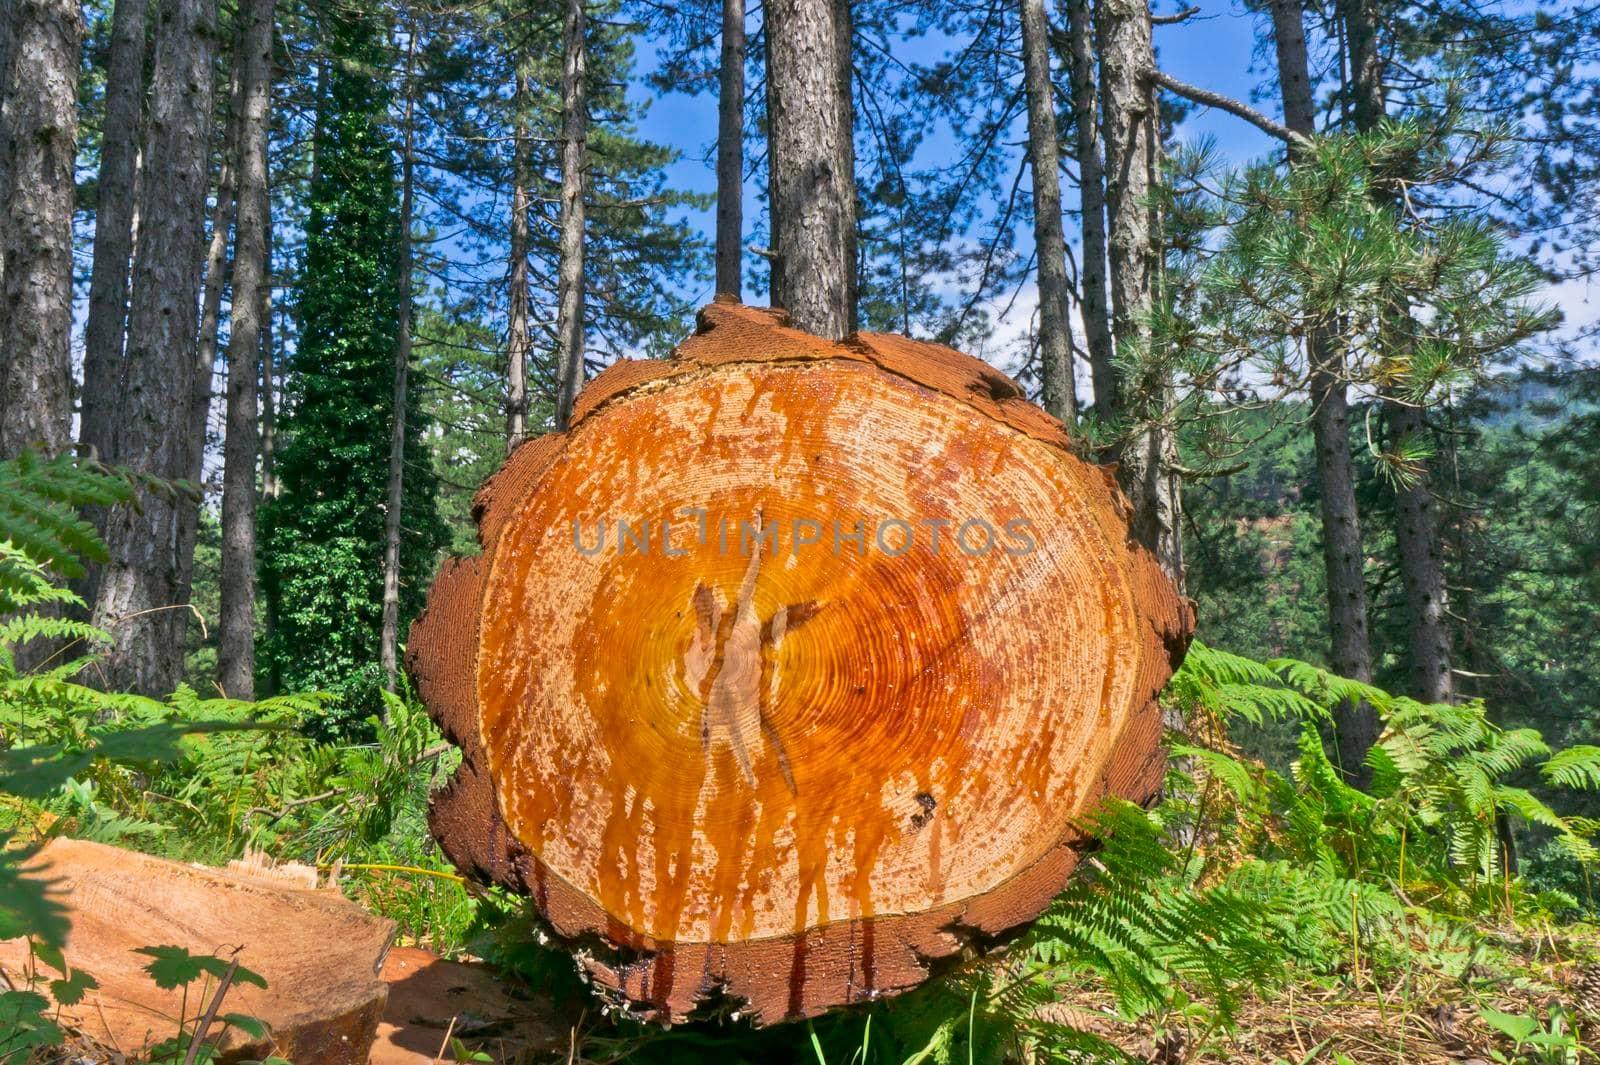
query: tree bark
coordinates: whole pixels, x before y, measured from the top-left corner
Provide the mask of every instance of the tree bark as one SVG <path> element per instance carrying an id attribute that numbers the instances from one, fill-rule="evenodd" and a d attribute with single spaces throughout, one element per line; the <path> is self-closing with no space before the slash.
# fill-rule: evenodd
<path id="1" fill-rule="evenodd" d="M 0 194 L 7 189 L 9 135 L 5 131 L 6 117 L 10 95 L 11 75 L 11 45 L 13 38 L 13 26 L 16 15 L 11 4 L 6 4 L 0 11 Z M 3 256 L 0 256 L 0 280 L 3 280 Z"/>
<path id="2" fill-rule="evenodd" d="M 107 461 L 113 461 L 113 420 L 122 388 L 124 333 L 126 323 L 130 262 L 133 252 L 133 217 L 139 160 L 138 151 L 141 114 L 143 107 L 147 0 L 117 0 L 114 8 L 111 47 L 106 82 L 105 115 L 95 217 L 94 248 L 84 338 L 84 371 L 79 440 Z"/>
<path id="3" fill-rule="evenodd" d="M 591 381 L 574 411 L 574 432 L 545 435 L 518 449 L 476 497 L 482 555 L 446 563 L 409 638 L 407 664 L 420 696 L 464 760 L 429 812 L 433 834 L 463 873 L 527 895 L 597 983 L 632 1016 L 677 1023 L 707 999 L 725 998 L 760 1025 L 910 989 L 945 960 L 1033 919 L 1061 889 L 1080 856 L 1082 821 L 1109 793 L 1139 803 L 1156 795 L 1165 772 L 1157 695 L 1186 648 L 1194 617 L 1148 553 L 1129 543 L 1126 510 L 1102 472 L 1073 455 L 1068 433 L 995 369 L 943 346 L 863 331 L 843 345 L 786 327 L 781 313 L 716 301 L 672 359 L 620 362 Z M 640 529 L 620 536 L 614 521 L 629 515 L 673 516 Z M 1032 525 L 1031 548 L 1005 537 L 1004 520 Z M 929 463 L 951 465 L 951 477 L 929 479 Z"/>
<path id="4" fill-rule="evenodd" d="M 1455 699 L 1452 648 L 1446 613 L 1446 594 L 1429 469 L 1419 463 L 1411 472 L 1411 479 L 1396 489 L 1396 537 L 1408 624 L 1408 644 L 1414 697 L 1425 702 L 1448 703 Z M 1386 398 L 1383 407 L 1391 451 L 1398 451 L 1405 440 L 1419 437 L 1428 432 L 1422 408 Z"/>
<path id="5" fill-rule="evenodd" d="M 178 527 L 179 599 L 183 602 L 190 600 L 200 509 L 204 502 L 205 456 L 215 382 L 222 299 L 232 265 L 228 255 L 235 208 L 242 111 L 240 64 L 243 37 L 242 28 L 235 34 L 233 54 L 230 58 L 228 104 L 219 150 L 218 180 L 202 288 L 199 333 L 194 353 L 183 478 L 202 487 L 196 504 L 181 508 Z"/>
<path id="6" fill-rule="evenodd" d="M 275 464 L 276 438 L 275 432 L 276 410 L 274 326 L 275 319 L 270 275 L 262 287 L 262 346 L 260 392 L 261 397 L 260 438 L 261 466 L 261 499 L 271 499 L 277 497 L 279 486 Z"/>
<path id="7" fill-rule="evenodd" d="M 0 384 L 0 457 L 13 457 L 30 446 L 52 456 L 71 449 L 71 334 L 72 223 L 77 125 L 76 96 L 83 25 L 78 5 L 70 0 L 23 0 L 5 14 L 10 21 L 8 97 L 1 133 L 9 186 L 0 190 Z"/>
<path id="8" fill-rule="evenodd" d="M 531 76 L 519 66 L 516 76 L 513 158 L 513 184 L 510 227 L 510 258 L 508 274 L 507 395 L 507 448 L 512 451 L 526 437 L 528 409 L 527 362 L 531 344 L 528 262 L 529 253 L 528 192 L 531 175 L 531 142 L 528 135 L 527 110 L 530 106 Z"/>
<path id="9" fill-rule="evenodd" d="M 1105 182 L 1094 68 L 1094 24 L 1090 0 L 1067 0 L 1071 69 L 1071 90 L 1077 140 L 1081 206 L 1082 268 L 1082 308 L 1093 387 L 1096 412 L 1105 417 L 1117 412 L 1117 373 L 1113 361 L 1114 350 L 1107 306 L 1107 255 Z"/>
<path id="10" fill-rule="evenodd" d="M 220 155 L 216 195 L 206 256 L 191 412 L 193 424 L 205 425 L 209 413 L 220 330 L 222 296 L 227 285 L 230 264 L 228 254 L 236 206 L 237 172 L 242 133 L 243 87 L 239 68 L 243 37 L 242 32 L 235 38 L 235 56 L 229 78 L 229 103 Z M 203 431 L 191 465 L 191 479 L 198 479 L 203 461 Z"/>
<path id="11" fill-rule="evenodd" d="M 1372 681 L 1365 560 L 1350 448 L 1344 354 L 1325 329 L 1313 328 L 1307 336 L 1311 412 L 1319 486 L 1330 644 L 1330 665 L 1339 675 L 1366 682 Z M 1289 130 L 1306 139 L 1315 135 L 1315 110 L 1301 0 L 1272 0 L 1270 8 L 1285 124 Z M 1341 703 L 1334 711 L 1335 737 L 1342 773 L 1357 786 L 1364 786 L 1371 775 L 1364 769 L 1364 757 L 1380 732 L 1376 712 L 1368 703 Z M 1290 162 L 1300 162 L 1306 153 L 1302 143 L 1289 142 Z"/>
<path id="12" fill-rule="evenodd" d="M 722 0 L 721 60 L 719 74 L 719 119 L 716 168 L 717 190 L 715 265 L 715 291 L 739 299 L 742 293 L 743 217 L 743 166 L 746 36 L 744 0 Z"/>
<path id="13" fill-rule="evenodd" d="M 561 431 L 567 427 L 585 371 L 584 269 L 587 111 L 586 92 L 586 21 L 585 0 L 565 0 L 564 47 L 562 90 L 563 125 L 561 157 L 561 189 L 558 279 L 556 425 Z"/>
<path id="14" fill-rule="evenodd" d="M 270 226 L 267 151 L 271 91 L 274 0 L 250 0 L 237 64 L 241 83 L 238 129 L 238 198 L 228 360 L 227 405 L 222 504 L 221 593 L 217 682 L 228 697 L 254 699 L 255 561 L 257 482 L 257 385 L 263 336 L 270 333 L 269 302 L 262 294 L 268 283 Z"/>
<path id="15" fill-rule="evenodd" d="M 848 44 L 839 39 L 842 21 L 832 0 L 771 0 L 767 12 L 770 152 L 773 160 L 774 250 L 780 261 L 783 306 L 800 329 L 830 339 L 842 339 L 852 328 L 854 258 L 855 197 L 853 173 L 843 170 L 852 153 L 843 142 L 850 137 L 849 102 L 842 91 L 841 52 Z"/>
<path id="16" fill-rule="evenodd" d="M 1375 7 L 1376 0 L 1340 0 L 1336 8 L 1344 24 L 1354 122 L 1359 132 L 1375 129 L 1386 113 L 1383 63 L 1378 44 L 1378 19 Z"/>
<path id="17" fill-rule="evenodd" d="M 1044 408 L 1068 425 L 1075 421 L 1077 406 L 1069 318 L 1069 297 L 1061 203 L 1059 144 L 1050 64 L 1049 31 L 1043 0 L 1021 0 L 1021 30 L 1028 113 L 1029 164 L 1032 176 L 1035 244 L 1038 266 L 1039 332 Z"/>
<path id="18" fill-rule="evenodd" d="M 1427 702 L 1449 702 L 1455 698 L 1452 647 L 1447 621 L 1446 593 L 1429 472 L 1425 464 L 1418 463 L 1405 483 L 1396 488 L 1396 541 L 1405 596 L 1413 696 Z M 1345 24 L 1354 124 L 1359 131 L 1368 132 L 1377 128 L 1386 115 L 1384 68 L 1379 46 L 1379 25 L 1373 0 L 1342 0 L 1338 9 Z M 1423 437 L 1428 431 L 1422 409 L 1386 396 L 1381 404 L 1391 450 L 1398 449 L 1403 441 Z M 1393 313 L 1403 315 L 1405 309 L 1397 307 Z"/>
<path id="19" fill-rule="evenodd" d="M 398 271 L 399 294 L 398 320 L 394 355 L 390 449 L 384 531 L 384 558 L 380 662 L 387 691 L 396 692 L 398 676 L 398 632 L 400 569 L 409 362 L 412 345 L 413 296 L 412 229 L 414 203 L 415 87 L 415 64 L 418 29 L 414 18 L 408 20 L 404 90 Z"/>
<path id="20" fill-rule="evenodd" d="M 1156 180 L 1159 135 L 1153 77 L 1154 65 L 1150 15 L 1145 0 L 1101 0 L 1098 4 L 1102 109 L 1108 176 L 1110 283 L 1115 347 L 1141 357 L 1148 355 L 1153 336 L 1150 323 L 1159 258 L 1155 209 L 1150 201 Z M 1156 376 L 1146 380 L 1126 383 L 1118 404 L 1133 420 L 1133 431 L 1119 451 L 1119 479 L 1134 510 L 1134 534 L 1160 561 L 1165 572 L 1182 588 L 1184 568 L 1181 534 L 1181 486 L 1176 471 L 1176 440 L 1164 420 L 1171 401 L 1171 383 Z"/>
<path id="21" fill-rule="evenodd" d="M 139 232 L 133 267 L 125 378 L 116 419 L 117 459 L 147 473 L 170 480 L 186 476 L 194 428 L 172 412 L 187 410 L 193 379 L 212 107 L 215 0 L 172 0 L 157 30 L 148 132 L 138 199 Z M 106 525 L 109 556 L 98 587 L 93 620 L 115 639 L 99 666 L 107 688 L 162 696 L 174 688 L 181 674 L 184 606 L 179 540 L 180 514 L 196 500 L 151 493 L 138 506 L 115 507 Z"/>
<path id="22" fill-rule="evenodd" d="M 847 223 L 845 227 L 846 301 L 846 332 L 858 329 L 859 276 L 860 272 L 857 191 L 855 179 L 853 84 L 853 57 L 854 27 L 851 0 L 833 0 L 833 10 L 836 74 L 838 85 L 837 103 L 840 111 L 838 123 L 840 132 L 838 143 L 839 159 L 837 172 L 843 176 L 844 193 L 847 198 Z"/>
<path id="23" fill-rule="evenodd" d="M 772 246 L 765 257 L 769 273 L 769 301 L 771 306 L 780 308 L 787 306 L 783 282 L 782 258 L 777 252 L 778 235 L 783 229 L 777 192 L 779 186 L 778 169 L 773 147 L 772 116 L 780 107 L 781 85 L 775 83 L 771 75 L 773 68 L 773 39 L 770 9 L 764 7 L 762 38 L 766 99 L 766 133 L 768 141 L 766 186 L 768 235 Z"/>

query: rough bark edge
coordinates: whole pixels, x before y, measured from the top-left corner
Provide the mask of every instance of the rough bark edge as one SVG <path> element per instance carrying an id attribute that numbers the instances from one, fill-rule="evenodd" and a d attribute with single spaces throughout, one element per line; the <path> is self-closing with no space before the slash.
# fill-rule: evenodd
<path id="1" fill-rule="evenodd" d="M 859 331 L 835 343 L 792 328 L 787 314 L 779 309 L 753 308 L 719 297 L 698 314 L 696 332 L 679 345 L 670 360 L 619 360 L 590 381 L 575 405 L 571 424 L 573 428 L 606 404 L 648 383 L 731 362 L 767 362 L 845 359 L 867 363 L 957 399 L 1034 438 L 1062 448 L 1070 448 L 1073 440 L 1060 422 L 1029 401 L 1013 379 L 985 363 L 945 345 L 879 333 Z"/>
<path id="2" fill-rule="evenodd" d="M 678 1024 L 705 1003 L 728 998 L 759 1025 L 816 1016 L 833 1007 L 895 995 L 922 984 L 945 964 L 982 950 L 1038 916 L 1067 881 L 1089 842 L 1076 827 L 1069 827 L 1043 855 L 990 892 L 923 912 L 837 921 L 797 934 L 723 944 L 689 941 L 659 942 L 623 926 L 585 893 L 549 869 L 510 835 L 503 822 L 491 781 L 478 768 L 476 757 L 467 757 L 447 788 L 434 796 L 429 824 L 448 857 L 464 872 L 529 897 L 552 930 L 576 954 L 578 965 L 617 1009 L 641 1020 Z M 1161 716 L 1153 697 L 1127 720 L 1113 747 L 1148 752 L 1142 759 L 1108 759 L 1086 810 L 1108 795 L 1146 804 L 1159 793 L 1166 764 L 1159 742 Z M 1159 665 L 1146 673 L 1163 674 Z"/>
<path id="3" fill-rule="evenodd" d="M 1089 841 L 1072 825 L 1039 858 L 987 893 L 918 913 L 840 920 L 796 934 L 724 944 L 691 941 L 661 942 L 628 928 L 521 845 L 508 830 L 482 759 L 475 685 L 482 586 L 501 532 L 534 484 L 561 458 L 571 429 L 529 440 L 482 487 L 473 502 L 485 555 L 445 563 L 408 640 L 407 665 L 420 696 L 445 734 L 463 750 L 462 766 L 430 806 L 430 828 L 447 856 L 466 874 L 529 897 L 552 930 L 572 949 L 582 970 L 620 1010 L 642 1020 L 678 1024 L 706 1002 L 731 998 L 758 1024 L 816 1016 L 833 1007 L 901 993 L 925 982 L 941 964 L 992 944 L 1038 916 L 1065 884 Z M 949 347 L 885 334 L 858 333 L 837 344 L 789 328 L 781 311 L 752 308 L 720 299 L 700 312 L 698 330 L 667 360 L 621 360 L 592 380 L 577 399 L 571 426 L 643 387 L 711 367 L 740 363 L 848 360 L 867 364 L 953 398 L 1060 452 L 1104 485 L 1105 496 L 1088 504 L 1128 528 L 1130 509 L 1111 468 L 1082 464 L 1062 423 L 1028 401 L 1013 380 L 986 364 Z M 1191 604 L 1179 596 L 1153 556 L 1126 533 L 1123 540 L 1129 591 L 1145 630 L 1133 706 L 1082 812 L 1109 795 L 1146 805 L 1158 795 L 1165 772 L 1158 693 L 1183 659 L 1195 622 Z M 1146 751 L 1143 758 L 1118 758 L 1118 750 Z"/>

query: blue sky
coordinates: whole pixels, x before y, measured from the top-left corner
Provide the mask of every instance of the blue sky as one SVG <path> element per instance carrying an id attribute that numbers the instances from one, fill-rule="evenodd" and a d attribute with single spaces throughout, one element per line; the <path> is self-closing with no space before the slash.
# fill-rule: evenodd
<path id="1" fill-rule="evenodd" d="M 1259 17 L 1239 3 L 1201 3 L 1199 13 L 1183 23 L 1154 28 L 1161 67 L 1176 78 L 1246 101 L 1269 72 L 1252 67 Z M 678 148 L 684 155 L 669 171 L 674 185 L 699 192 L 715 191 L 714 173 L 709 156 L 716 132 L 716 97 L 710 93 L 697 97 L 674 93 L 653 99 L 640 131 L 644 137 Z M 1264 157 L 1277 148 L 1273 139 L 1233 115 L 1199 107 L 1186 119 L 1179 131 L 1184 140 L 1210 139 L 1224 160 L 1239 165 Z M 1569 335 L 1575 326 L 1597 319 L 1594 294 L 1582 283 L 1554 286 L 1548 295 L 1567 312 Z M 1006 349 L 1027 326 L 1034 303 L 1025 291 L 1008 321 L 997 322 L 995 342 L 979 353 L 1004 366 Z M 900 59 L 926 63 L 938 58 L 944 43 L 925 39 L 902 41 Z M 760 209 L 753 186 L 746 191 L 746 229 L 759 217 Z M 710 239 L 713 223 L 711 211 L 690 213 L 694 224 Z M 655 57 L 647 42 L 641 42 L 640 74 L 652 69 Z M 1019 225 L 1017 249 L 1025 255 L 1031 248 L 1031 229 Z M 1271 95 L 1254 105 L 1264 112 L 1279 118 L 1277 102 Z M 711 295 L 709 282 L 702 292 L 688 293 L 697 302 L 706 302 Z M 951 150 L 950 143 L 933 140 L 926 151 Z M 650 91 L 640 81 L 635 84 L 636 99 L 646 99 Z M 1076 202 L 1076 189 L 1063 190 L 1070 206 Z M 1172 10 L 1178 5 L 1168 0 L 1157 9 Z M 1069 240 L 1077 241 L 1069 219 Z"/>
<path id="2" fill-rule="evenodd" d="M 1207 9 L 1185 24 L 1155 27 L 1163 68 L 1178 78 L 1245 99 L 1257 81 L 1249 72 L 1255 32 L 1254 18 L 1240 7 Z M 716 131 L 716 98 L 714 92 L 692 97 L 678 92 L 654 97 L 641 78 L 636 80 L 632 91 L 636 100 L 649 102 L 649 110 L 639 130 L 645 138 L 677 148 L 684 156 L 668 171 L 675 186 L 697 192 L 714 192 L 715 180 L 711 157 Z M 1184 137 L 1211 137 L 1228 157 L 1243 162 L 1272 150 L 1271 139 L 1233 116 L 1202 109 L 1183 124 Z M 908 62 L 928 63 L 940 58 L 945 42 L 912 38 L 902 42 L 899 57 Z M 648 41 L 641 41 L 639 75 L 643 75 L 655 68 L 655 54 Z M 691 214 L 709 237 L 712 225 L 711 211 Z M 754 186 L 747 190 L 747 219 L 759 211 Z M 952 150 L 950 143 L 933 140 L 927 151 Z"/>

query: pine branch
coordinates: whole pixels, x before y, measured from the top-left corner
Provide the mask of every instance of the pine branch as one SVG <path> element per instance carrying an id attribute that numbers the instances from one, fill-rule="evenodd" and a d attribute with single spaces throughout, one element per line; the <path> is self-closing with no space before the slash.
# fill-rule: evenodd
<path id="1" fill-rule="evenodd" d="M 1156 84 L 1195 103 L 1222 110 L 1246 121 L 1272 136 L 1289 144 L 1307 146 L 1311 143 L 1307 138 L 1270 118 L 1244 103 L 1216 92 L 1185 83 L 1158 69 L 1153 69 L 1150 76 Z"/>

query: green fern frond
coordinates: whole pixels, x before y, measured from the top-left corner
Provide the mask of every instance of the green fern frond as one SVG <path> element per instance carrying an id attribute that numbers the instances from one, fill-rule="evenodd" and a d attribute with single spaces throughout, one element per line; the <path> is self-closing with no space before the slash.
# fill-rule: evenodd
<path id="1" fill-rule="evenodd" d="M 1540 767 L 1540 773 L 1550 783 L 1574 789 L 1600 789 L 1600 746 L 1576 745 L 1556 752 Z"/>

